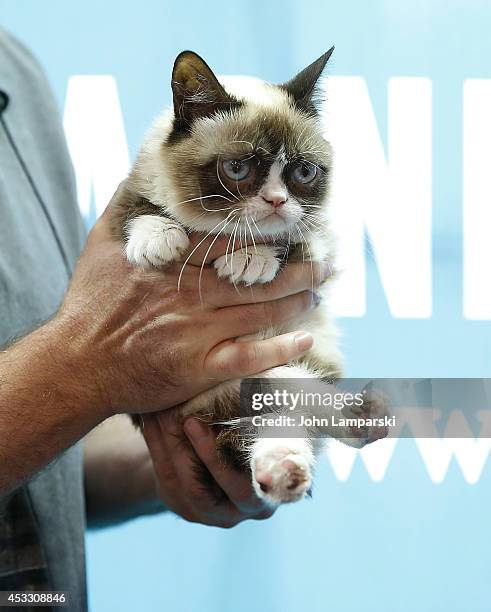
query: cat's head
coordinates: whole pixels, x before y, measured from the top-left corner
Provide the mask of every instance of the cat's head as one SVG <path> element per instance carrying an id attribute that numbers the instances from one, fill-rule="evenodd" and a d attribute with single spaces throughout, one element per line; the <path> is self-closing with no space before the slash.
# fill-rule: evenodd
<path id="1" fill-rule="evenodd" d="M 330 145 L 323 137 L 316 100 L 318 81 L 333 50 L 331 49 L 285 84 L 274 85 L 249 77 L 231 77 L 218 79 L 203 59 L 193 52 L 185 51 L 176 58 L 172 75 L 173 113 L 168 119 L 165 138 L 159 137 L 158 154 L 165 170 L 152 189 L 157 201 L 162 202 L 175 218 L 189 228 L 215 233 L 231 234 L 235 231 L 240 236 L 287 237 L 291 240 L 303 242 L 302 236 L 314 230 L 320 223 L 320 212 L 327 198 L 331 159 Z"/>

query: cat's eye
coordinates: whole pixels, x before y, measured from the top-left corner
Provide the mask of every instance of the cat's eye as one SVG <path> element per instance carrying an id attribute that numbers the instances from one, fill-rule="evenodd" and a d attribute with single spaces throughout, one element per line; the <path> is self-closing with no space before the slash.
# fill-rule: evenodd
<path id="1" fill-rule="evenodd" d="M 249 160 L 244 160 L 235 159 L 231 160 L 226 160 L 222 161 L 221 166 L 223 172 L 227 178 L 233 181 L 241 181 L 248 177 L 250 173 L 251 169 L 251 165 Z"/>
<path id="2" fill-rule="evenodd" d="M 291 175 L 292 179 L 296 182 L 302 184 L 307 184 L 312 182 L 316 178 L 318 170 L 316 165 L 312 163 L 306 162 L 299 162 L 294 168 Z"/>

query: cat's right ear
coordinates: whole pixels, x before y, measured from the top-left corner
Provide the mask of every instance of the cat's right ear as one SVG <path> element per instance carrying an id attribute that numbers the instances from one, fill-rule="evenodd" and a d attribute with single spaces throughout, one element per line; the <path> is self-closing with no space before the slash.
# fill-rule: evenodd
<path id="1" fill-rule="evenodd" d="M 174 111 L 176 120 L 183 129 L 188 129 L 194 120 L 200 117 L 208 116 L 218 110 L 229 108 L 235 101 L 224 89 L 210 68 L 200 56 L 191 51 L 184 51 L 178 55 L 175 61 L 172 76 L 172 84 Z"/>
<path id="2" fill-rule="evenodd" d="M 304 110 L 312 112 L 316 112 L 316 102 L 317 84 L 334 50 L 334 46 L 315 61 L 299 73 L 292 79 L 279 87 L 287 91 L 298 107 Z"/>

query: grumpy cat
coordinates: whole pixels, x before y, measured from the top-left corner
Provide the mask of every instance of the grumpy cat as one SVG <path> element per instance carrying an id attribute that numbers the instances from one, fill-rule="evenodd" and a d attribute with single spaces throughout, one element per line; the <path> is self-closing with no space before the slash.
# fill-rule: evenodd
<path id="1" fill-rule="evenodd" d="M 213 237 L 229 236 L 227 252 L 213 263 L 218 276 L 227 279 L 238 287 L 270 282 L 291 261 L 335 261 L 334 241 L 329 228 L 329 187 L 332 164 L 331 146 L 324 138 L 319 107 L 318 82 L 334 49 L 330 50 L 287 82 L 276 86 L 251 77 L 218 78 L 201 57 L 190 51 L 182 52 L 175 61 L 172 76 L 173 107 L 158 117 L 141 148 L 127 181 L 113 221 L 116 232 L 123 242 L 127 258 L 136 265 L 161 267 L 177 261 L 187 264 L 190 232 L 201 232 Z M 318 438 L 275 439 L 243 437 L 238 428 L 240 379 L 218 385 L 181 406 L 183 416 L 195 414 L 212 423 L 220 423 L 216 446 L 222 459 L 236 468 L 250 470 L 253 485 L 257 495 L 271 505 L 299 500 L 311 490 L 313 465 L 321 446 Z M 313 348 L 298 361 L 260 374 L 270 378 L 338 378 L 342 369 L 336 329 L 324 298 L 316 308 L 279 328 L 264 330 L 261 338 L 300 329 L 311 332 L 315 340 Z M 358 448 L 380 435 L 370 431 L 360 434 L 351 430 L 331 432 Z M 360 412 L 371 410 L 369 401 Z M 320 291 L 326 294 L 329 282 Z"/>

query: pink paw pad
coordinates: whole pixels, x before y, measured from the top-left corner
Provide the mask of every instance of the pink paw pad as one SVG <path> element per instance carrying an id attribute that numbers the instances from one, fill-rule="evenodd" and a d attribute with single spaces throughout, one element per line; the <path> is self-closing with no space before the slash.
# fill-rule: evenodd
<path id="1" fill-rule="evenodd" d="M 253 483 L 258 496 L 274 505 L 296 501 L 304 497 L 309 491 L 311 484 L 311 474 L 308 459 L 301 454 L 286 448 L 276 448 L 259 455 L 255 460 L 253 474 Z"/>

